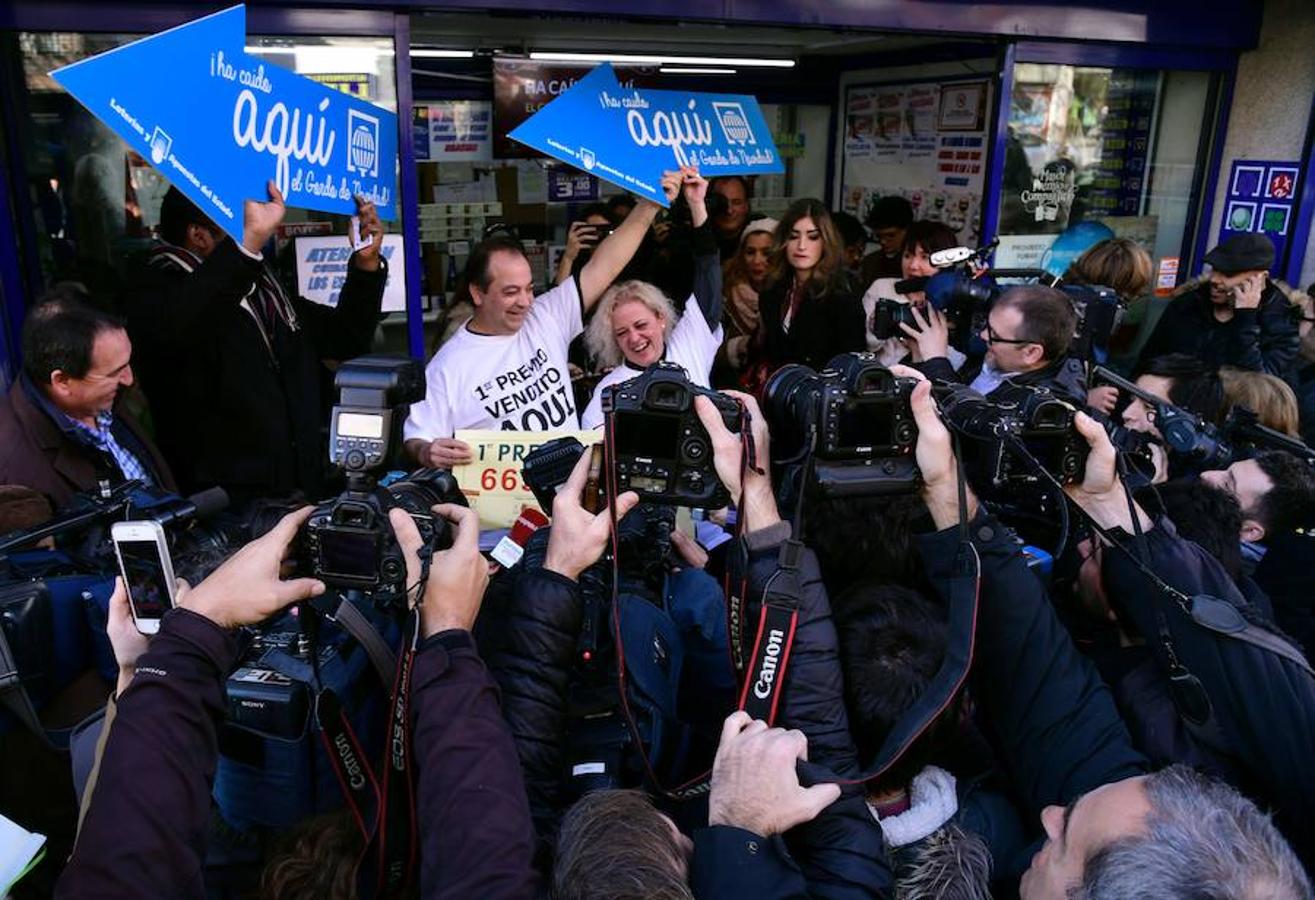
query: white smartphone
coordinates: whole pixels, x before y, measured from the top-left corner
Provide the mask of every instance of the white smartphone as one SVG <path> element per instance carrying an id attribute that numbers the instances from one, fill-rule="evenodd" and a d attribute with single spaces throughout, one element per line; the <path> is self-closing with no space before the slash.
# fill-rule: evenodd
<path id="1" fill-rule="evenodd" d="M 138 631 L 144 634 L 158 633 L 160 621 L 166 612 L 174 606 L 176 585 L 164 530 L 159 523 L 152 521 L 126 521 L 113 524 L 111 533 L 119 563 L 120 572 L 128 593 L 130 608 Z"/>

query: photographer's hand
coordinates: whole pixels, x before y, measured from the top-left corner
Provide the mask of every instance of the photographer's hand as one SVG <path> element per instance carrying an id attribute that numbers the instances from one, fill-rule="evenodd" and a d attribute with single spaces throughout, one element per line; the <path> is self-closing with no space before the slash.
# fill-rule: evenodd
<path id="1" fill-rule="evenodd" d="M 916 327 L 900 322 L 900 328 L 907 337 L 906 343 L 911 343 L 914 360 L 920 362 L 948 356 L 949 336 L 948 321 L 942 312 L 929 305 L 922 307 L 912 306 L 912 314 L 917 324 Z"/>
<path id="2" fill-rule="evenodd" d="M 781 520 L 770 478 L 769 432 L 765 419 L 755 399 L 750 395 L 736 391 L 723 391 L 723 395 L 740 400 L 748 417 L 755 450 L 757 471 L 743 464 L 743 451 L 740 433 L 727 430 L 719 412 L 708 398 L 701 396 L 695 398 L 695 410 L 708 433 L 713 446 L 714 463 L 718 476 L 730 494 L 740 520 L 743 531 L 747 532 L 767 527 Z M 745 481 L 741 485 L 741 468 Z"/>
<path id="3" fill-rule="evenodd" d="M 842 794 L 839 785 L 825 782 L 805 788 L 800 785 L 796 770 L 796 760 L 807 760 L 807 739 L 801 731 L 772 728 L 742 711 L 736 711 L 725 720 L 712 771 L 709 804 L 709 825 L 736 827 L 763 837 L 779 834 L 815 818 Z"/>
<path id="4" fill-rule="evenodd" d="M 1134 526 L 1132 515 L 1135 509 L 1142 532 L 1148 531 L 1154 526 L 1148 515 L 1137 505 L 1130 501 L 1126 488 L 1116 472 L 1116 452 L 1104 428 L 1087 414 L 1080 413 L 1075 416 L 1075 426 L 1090 446 L 1083 482 L 1065 486 L 1065 493 L 1100 526 L 1107 529 L 1120 528 L 1132 533 Z"/>
<path id="5" fill-rule="evenodd" d="M 119 671 L 115 694 L 122 694 L 135 672 L 136 662 L 149 647 L 150 637 L 138 630 L 130 608 L 128 594 L 122 578 L 118 577 L 109 601 L 106 632 L 111 644 Z"/>
<path id="6" fill-rule="evenodd" d="M 1111 385 L 1101 385 L 1088 389 L 1087 402 L 1088 407 L 1105 415 L 1110 415 L 1117 406 L 1119 398 L 1119 389 Z"/>
<path id="7" fill-rule="evenodd" d="M 454 504 L 438 504 L 431 511 L 451 523 L 454 533 L 451 548 L 433 554 L 420 606 L 420 631 L 423 638 L 448 630 L 471 630 L 478 614 L 489 579 L 487 562 L 479 551 L 479 516 L 474 510 Z M 390 522 L 406 563 L 408 588 L 418 584 L 422 570 L 419 557 L 422 541 L 418 530 L 410 515 L 402 509 L 395 508 L 389 511 Z"/>
<path id="8" fill-rule="evenodd" d="M 197 586 L 179 597 L 179 606 L 204 616 L 224 628 L 258 623 L 291 604 L 321 594 L 325 591 L 324 583 L 314 578 L 280 579 L 280 571 L 299 529 L 311 515 L 313 507 L 307 506 L 283 517 L 268 533 L 244 546 Z"/>
<path id="9" fill-rule="evenodd" d="M 890 370 L 898 375 L 920 378 L 911 396 L 911 408 L 919 431 L 915 453 L 923 481 L 922 499 L 938 531 L 960 523 L 958 463 L 954 455 L 949 432 L 938 414 L 929 382 L 915 370 L 896 365 Z M 974 518 L 977 510 L 977 499 L 971 489 L 965 486 L 968 518 Z"/>
<path id="10" fill-rule="evenodd" d="M 581 500 L 588 476 L 591 456 L 591 448 L 586 448 L 577 462 L 570 476 L 554 497 L 549 541 L 543 568 L 573 580 L 602 556 L 610 536 L 610 514 L 606 509 L 596 515 L 584 509 Z M 636 492 L 628 491 L 615 498 L 616 518 L 618 522 L 639 503 Z"/>

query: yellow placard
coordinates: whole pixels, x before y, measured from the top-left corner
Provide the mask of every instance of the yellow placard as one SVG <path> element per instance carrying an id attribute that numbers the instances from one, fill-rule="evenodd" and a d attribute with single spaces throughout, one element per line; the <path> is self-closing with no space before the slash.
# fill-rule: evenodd
<path id="1" fill-rule="evenodd" d="M 587 447 L 602 440 L 602 430 L 566 430 L 541 432 L 485 430 L 458 430 L 453 437 L 471 446 L 473 462 L 453 468 L 452 472 L 471 507 L 479 513 L 482 529 L 510 528 L 524 506 L 539 507 L 532 492 L 524 483 L 520 473 L 524 457 L 540 445 L 560 437 L 573 436 Z"/>

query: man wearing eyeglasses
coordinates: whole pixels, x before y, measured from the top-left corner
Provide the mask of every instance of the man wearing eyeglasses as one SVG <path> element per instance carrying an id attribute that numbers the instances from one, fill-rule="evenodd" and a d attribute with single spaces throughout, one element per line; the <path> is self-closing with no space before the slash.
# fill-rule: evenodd
<path id="1" fill-rule="evenodd" d="M 404 430 L 406 453 L 423 467 L 448 468 L 471 461 L 470 445 L 453 438 L 458 429 L 489 429 L 536 431 L 579 428 L 567 361 L 569 344 L 583 329 L 584 318 L 634 255 L 658 212 L 657 204 L 645 201 L 638 204 L 616 230 L 598 244 L 585 268 L 536 298 L 531 268 L 519 241 L 509 234 L 492 235 L 475 246 L 467 260 L 466 277 L 476 312 L 440 349 L 426 366 L 426 397 L 412 406 Z M 661 185 L 670 200 L 681 190 L 682 172 L 666 172 Z"/>
<path id="2" fill-rule="evenodd" d="M 1085 405 L 1085 377 L 1080 362 L 1067 354 L 1078 324 L 1076 313 L 1069 299 L 1059 290 L 1039 285 L 1023 285 L 1006 290 L 993 304 L 980 335 L 988 347 L 980 364 L 967 363 L 957 374 L 945 356 L 932 358 L 916 366 L 934 380 L 968 381 L 973 389 L 988 397 L 1006 385 L 1049 388 L 1054 394 L 1079 405 Z"/>

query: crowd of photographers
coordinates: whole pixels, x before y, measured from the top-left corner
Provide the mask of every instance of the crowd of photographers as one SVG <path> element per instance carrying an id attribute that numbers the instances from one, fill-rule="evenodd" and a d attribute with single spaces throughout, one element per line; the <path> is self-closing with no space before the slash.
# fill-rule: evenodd
<path id="1" fill-rule="evenodd" d="M 1111 238 L 1087 250 L 1061 278 L 995 273 L 943 223 L 919 221 L 898 197 L 876 203 L 865 224 L 802 199 L 777 220 L 754 217 L 750 183 L 683 168 L 662 179 L 671 210 L 621 199 L 581 210 L 550 288 L 536 285 L 520 241 L 500 232 L 473 246 L 462 281 L 471 316 L 451 326 L 428 364 L 342 364 L 368 351 L 386 277 L 380 221 L 366 202 L 341 301 L 331 310 L 288 294 L 262 255 L 284 213 L 281 197 L 246 204 L 244 239 L 234 243 L 175 191 L 165 198 L 158 246 L 140 258 L 117 311 L 65 284 L 34 306 L 23 331 L 23 371 L 0 408 L 0 532 L 64 536 L 41 524 L 93 508 L 126 515 L 118 485 L 157 496 L 223 487 L 245 546 L 186 585 L 152 637 L 138 632 L 122 582 L 104 604 L 114 690 L 81 692 L 99 711 L 70 738 L 79 812 L 55 894 L 70 897 L 361 897 L 1309 898 L 1315 857 L 1315 578 L 1305 564 L 1315 542 L 1315 302 L 1268 279 L 1274 251 L 1264 237 L 1235 238 L 1209 252 L 1207 275 L 1178 292 L 1153 328 L 1124 325 L 1151 287 L 1151 259 L 1134 242 Z M 480 550 L 479 520 L 445 472 L 474 458 L 460 430 L 545 431 L 601 428 L 598 448 L 558 439 L 531 453 L 522 472 L 551 521 L 512 530 L 519 548 L 492 564 Z M 343 408 L 376 404 L 389 459 L 371 464 L 324 436 L 332 369 Z M 369 532 L 365 557 L 331 559 L 338 537 Z M 259 713 L 306 686 L 281 732 Z M 391 463 L 421 472 L 381 488 L 374 477 Z"/>

